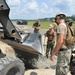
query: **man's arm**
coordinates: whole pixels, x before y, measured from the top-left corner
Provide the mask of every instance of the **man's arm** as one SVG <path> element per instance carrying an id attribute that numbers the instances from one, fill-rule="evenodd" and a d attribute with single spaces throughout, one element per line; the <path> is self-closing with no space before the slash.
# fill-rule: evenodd
<path id="1" fill-rule="evenodd" d="M 56 46 L 55 47 L 50 58 L 53 62 L 53 57 L 58 51 L 61 47 L 63 43 L 64 39 L 63 41 L 64 37 L 65 36 L 61 33 L 59 33 Z"/>
<path id="2" fill-rule="evenodd" d="M 47 37 L 48 37 L 48 30 L 44 35 Z"/>
<path id="3" fill-rule="evenodd" d="M 34 23 L 32 27 L 37 29 L 41 29 L 41 25 L 37 26 L 36 26 Z"/>
<path id="4" fill-rule="evenodd" d="M 40 24 L 37 28 L 36 26 L 37 29 L 41 29 L 41 25 Z"/>
<path id="5" fill-rule="evenodd" d="M 54 31 L 54 41 L 56 44 L 56 33 Z"/>
<path id="6" fill-rule="evenodd" d="M 35 28 L 37 27 L 33 25 L 32 27 Z"/>

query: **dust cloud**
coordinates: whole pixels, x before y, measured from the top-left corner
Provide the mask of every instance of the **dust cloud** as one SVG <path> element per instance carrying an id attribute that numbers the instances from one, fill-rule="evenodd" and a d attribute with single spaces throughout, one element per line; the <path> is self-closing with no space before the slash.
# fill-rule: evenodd
<path id="1" fill-rule="evenodd" d="M 55 55 L 54 60 L 54 62 L 51 61 L 50 58 L 45 58 L 47 57 L 40 55 L 42 56 L 39 56 L 38 60 L 34 59 L 33 60 L 34 64 L 33 62 L 33 66 L 34 66 L 39 69 L 43 69 L 50 68 L 50 67 L 54 69 L 56 68 L 57 57 Z"/>

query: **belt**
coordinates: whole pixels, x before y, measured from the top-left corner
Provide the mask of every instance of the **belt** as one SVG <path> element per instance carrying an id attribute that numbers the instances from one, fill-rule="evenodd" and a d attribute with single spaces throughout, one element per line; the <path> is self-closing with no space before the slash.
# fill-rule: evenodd
<path id="1" fill-rule="evenodd" d="M 51 41 L 53 40 L 49 40 L 47 41 Z"/>
<path id="2" fill-rule="evenodd" d="M 66 48 L 61 48 L 60 51 L 65 51 L 69 49 Z"/>

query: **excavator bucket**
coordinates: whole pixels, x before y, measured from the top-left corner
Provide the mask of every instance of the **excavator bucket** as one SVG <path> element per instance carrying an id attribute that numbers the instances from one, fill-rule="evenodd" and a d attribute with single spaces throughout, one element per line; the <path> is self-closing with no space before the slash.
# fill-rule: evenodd
<path id="1" fill-rule="evenodd" d="M 44 55 L 44 52 L 42 42 L 41 35 L 36 33 L 33 33 L 29 34 L 27 39 L 23 42 L 23 44 L 29 47 L 33 48 L 34 52 L 35 50 L 43 55 Z"/>
<path id="2" fill-rule="evenodd" d="M 44 55 L 45 52 L 44 51 L 42 43 L 41 35 L 36 33 L 31 33 L 29 34 L 23 34 L 23 36 L 21 40 L 22 41 L 18 43 L 12 40 L 7 39 L 3 40 L 2 38 L 2 42 L 3 41 L 14 47 L 16 49 L 18 49 L 25 52 L 25 53 L 29 53 L 38 55 L 41 54 L 39 55 Z"/>
<path id="3" fill-rule="evenodd" d="M 13 37 L 20 40 L 21 38 L 19 34 L 15 28 L 15 26 L 14 26 L 9 18 L 9 15 L 10 9 L 7 4 L 5 0 L 0 0 L 0 23 L 2 24 L 7 37 L 13 38 L 11 37 Z"/>

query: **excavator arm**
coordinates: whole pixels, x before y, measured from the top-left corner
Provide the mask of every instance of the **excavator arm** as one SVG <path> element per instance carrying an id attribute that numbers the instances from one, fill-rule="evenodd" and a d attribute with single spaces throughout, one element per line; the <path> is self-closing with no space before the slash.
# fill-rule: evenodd
<path id="1" fill-rule="evenodd" d="M 20 35 L 17 31 L 15 27 L 9 18 L 9 15 L 10 9 L 7 4 L 5 0 L 0 0 L 0 22 L 2 25 L 5 33 L 8 37 L 17 39 L 21 40 L 21 36 Z"/>

